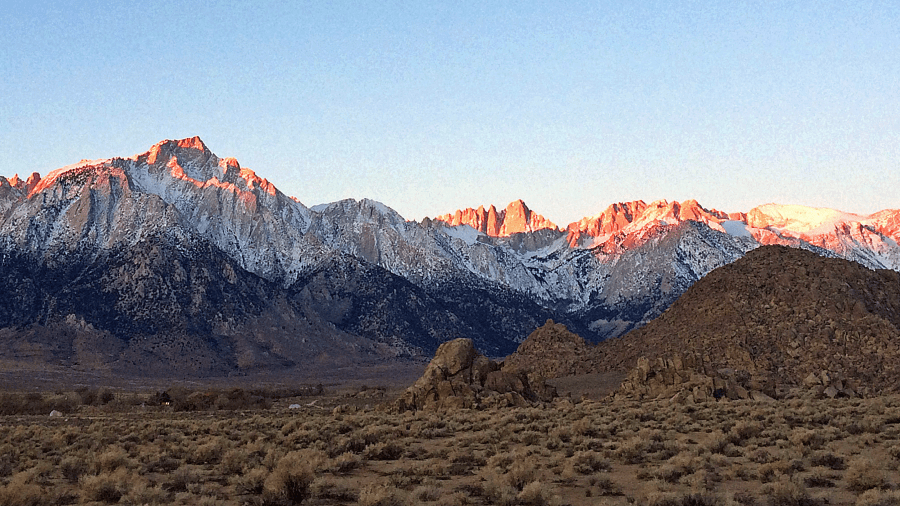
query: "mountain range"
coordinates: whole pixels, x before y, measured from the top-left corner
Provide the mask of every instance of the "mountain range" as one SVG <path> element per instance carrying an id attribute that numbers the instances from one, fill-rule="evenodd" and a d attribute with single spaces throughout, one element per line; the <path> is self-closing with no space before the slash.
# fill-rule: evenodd
<path id="1" fill-rule="evenodd" d="M 799 206 L 767 204 L 740 214 L 703 208 L 697 201 L 614 203 L 598 214 L 560 228 L 516 200 L 500 212 L 493 206 L 462 210 L 419 222 L 407 220 L 384 204 L 364 199 L 308 207 L 231 158 L 218 158 L 198 137 L 159 143 L 136 156 L 82 162 L 26 179 L 0 177 L 0 357 L 57 363 L 65 366 L 151 374 L 191 371 L 197 374 L 229 374 L 275 367 L 304 367 L 432 354 L 439 344 L 455 337 L 471 337 L 482 352 L 496 357 L 511 353 L 522 339 L 550 317 L 593 342 L 620 336 L 658 316 L 695 282 L 714 269 L 737 260 L 760 245 L 781 244 L 855 261 L 869 268 L 900 269 L 900 210 L 886 210 L 867 216 Z"/>

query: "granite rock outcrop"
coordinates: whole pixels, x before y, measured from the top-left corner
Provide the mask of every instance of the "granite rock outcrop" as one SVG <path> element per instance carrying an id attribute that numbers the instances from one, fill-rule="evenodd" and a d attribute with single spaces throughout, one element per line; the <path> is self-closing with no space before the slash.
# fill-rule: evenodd
<path id="1" fill-rule="evenodd" d="M 442 344 L 420 378 L 393 404 L 398 411 L 432 410 L 443 411 L 462 409 L 478 409 L 492 407 L 521 407 L 553 401 L 556 396 L 556 389 L 546 384 L 542 376 L 496 362 L 478 353 L 471 339 L 459 338 Z"/>

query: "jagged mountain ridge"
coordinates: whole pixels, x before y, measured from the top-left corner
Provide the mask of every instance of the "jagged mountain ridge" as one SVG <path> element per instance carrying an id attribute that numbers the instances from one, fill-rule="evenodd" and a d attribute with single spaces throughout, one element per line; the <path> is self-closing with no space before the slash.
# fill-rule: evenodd
<path id="1" fill-rule="evenodd" d="M 483 205 L 477 209 L 469 208 L 434 218 L 447 223 L 451 226 L 467 225 L 482 233 L 495 237 L 507 237 L 514 234 L 532 232 L 544 229 L 558 230 L 557 226 L 547 219 L 540 215 L 531 211 L 521 199 L 512 202 L 502 211 L 498 212 L 494 205 L 490 205 L 486 211 Z"/>
<path id="2" fill-rule="evenodd" d="M 502 212 L 503 222 L 480 231 L 464 224 L 452 225 L 440 220 L 409 221 L 379 202 L 349 200 L 308 208 L 230 158 L 218 158 L 198 138 L 161 142 L 139 156 L 80 162 L 39 177 L 0 179 L 0 254 L 5 267 L 24 260 L 32 266 L 29 275 L 7 281 L 0 292 L 18 302 L 19 284 L 39 286 L 32 300 L 57 300 L 54 290 L 43 285 L 41 270 L 47 269 L 64 291 L 83 283 L 85 295 L 92 289 L 119 295 L 109 299 L 118 312 L 102 317 L 89 308 L 72 305 L 65 309 L 42 302 L 45 312 L 23 314 L 2 323 L 10 328 L 61 325 L 73 319 L 128 341 L 132 335 L 153 336 L 163 332 L 218 336 L 230 344 L 216 348 L 237 368 L 263 363 L 266 352 L 287 364 L 307 359 L 289 345 L 295 340 L 355 342 L 353 349 L 381 350 L 382 355 L 430 353 L 445 339 L 471 336 L 485 353 L 503 355 L 546 318 L 553 317 L 594 341 L 621 334 L 659 314 L 696 280 L 718 266 L 730 263 L 767 240 L 790 241 L 792 245 L 881 265 L 896 260 L 897 213 L 885 211 L 817 236 L 792 235 L 785 229 L 751 227 L 747 216 L 705 210 L 695 202 L 616 204 L 600 215 L 559 229 L 517 201 Z M 188 277 L 174 278 L 163 269 L 148 271 L 140 261 L 119 269 L 147 274 L 178 308 L 158 332 L 146 327 L 130 334 L 113 322 L 137 317 L 124 301 L 142 284 L 130 280 L 118 293 L 104 284 L 103 266 L 126 251 L 147 249 L 175 264 L 193 257 L 213 262 L 206 267 L 253 279 L 261 302 L 224 318 L 228 325 L 212 324 L 217 317 L 204 307 L 206 294 L 176 287 Z M 308 332 L 289 331 L 290 323 L 267 342 L 258 322 L 271 320 L 316 322 Z M 245 354 L 227 351 L 238 327 L 247 331 L 258 340 L 242 344 Z M 172 294 L 190 293 L 198 302 Z M 71 266 L 95 265 L 83 272 Z"/>
<path id="3" fill-rule="evenodd" d="M 639 247 L 648 227 L 692 221 L 703 223 L 715 230 L 739 237 L 751 237 L 759 244 L 778 244 L 801 247 L 807 244 L 830 250 L 845 258 L 857 261 L 872 268 L 900 268 L 897 243 L 900 239 L 900 210 L 884 210 L 865 216 L 831 209 L 792 205 L 765 204 L 754 208 L 747 212 L 726 212 L 702 207 L 696 200 L 679 202 L 660 200 L 649 204 L 639 201 L 612 204 L 599 214 L 569 224 L 565 229 L 568 244 L 574 248 L 599 249 L 608 254 Z M 435 218 L 453 225 L 467 224 L 477 229 L 481 222 L 473 218 L 467 221 L 465 210 Z M 485 234 L 499 237 L 504 234 L 481 230 Z"/>

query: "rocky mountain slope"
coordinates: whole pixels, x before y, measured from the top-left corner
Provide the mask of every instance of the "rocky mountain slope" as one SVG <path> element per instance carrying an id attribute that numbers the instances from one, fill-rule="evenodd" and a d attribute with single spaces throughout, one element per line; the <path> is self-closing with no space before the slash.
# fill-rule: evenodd
<path id="1" fill-rule="evenodd" d="M 776 245 L 759 247 L 735 262 L 714 270 L 685 291 L 660 317 L 622 337 L 591 345 L 561 324 L 549 321 L 532 333 L 504 363 L 537 371 L 549 378 L 597 373 L 630 372 L 620 394 L 640 398 L 669 398 L 676 394 L 699 401 L 717 392 L 735 398 L 774 396 L 777 390 L 794 387 L 814 390 L 817 395 L 869 395 L 898 390 L 896 376 L 900 371 L 900 272 L 885 269 L 871 270 L 855 262 L 821 256 L 805 250 Z"/>
<path id="2" fill-rule="evenodd" d="M 685 290 L 713 269 L 733 262 L 761 244 L 784 243 L 824 254 L 854 259 L 870 267 L 897 267 L 898 212 L 886 211 L 865 217 L 783 206 L 763 206 L 745 215 L 703 209 L 696 201 L 615 204 L 598 215 L 560 229 L 518 201 L 499 213 L 495 208 L 461 211 L 436 219 L 410 222 L 380 202 L 347 200 L 308 208 L 231 158 L 218 158 L 197 138 L 162 142 L 133 157 L 78 162 L 44 176 L 0 178 L 0 330 L 7 356 L 130 369 L 192 369 L 214 373 L 365 357 L 429 355 L 443 342 L 456 337 L 471 338 L 482 352 L 493 357 L 507 354 L 543 321 L 552 317 L 592 341 L 618 336 L 658 316 Z"/>
<path id="3" fill-rule="evenodd" d="M 641 356 L 650 359 L 697 354 L 710 370 L 726 368 L 746 371 L 751 375 L 769 378 L 779 384 L 799 385 L 809 376 L 850 378 L 864 394 L 897 389 L 896 377 L 900 370 L 900 273 L 888 269 L 871 270 L 857 263 L 835 258 L 825 258 L 807 251 L 780 246 L 766 246 L 748 253 L 744 258 L 712 272 L 691 287 L 657 319 L 621 338 L 603 342 L 592 352 L 591 358 L 599 369 L 631 368 Z"/>

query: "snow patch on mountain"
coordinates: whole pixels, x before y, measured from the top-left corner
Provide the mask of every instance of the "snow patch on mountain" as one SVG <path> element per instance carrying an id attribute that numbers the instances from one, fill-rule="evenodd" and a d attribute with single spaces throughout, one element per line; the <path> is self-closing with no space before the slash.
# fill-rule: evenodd
<path id="1" fill-rule="evenodd" d="M 817 235 L 831 232 L 835 226 L 844 223 L 861 221 L 865 217 L 859 215 L 826 208 L 818 208 L 798 205 L 766 204 L 753 209 L 748 213 L 747 220 L 748 225 L 758 228 L 773 228 L 781 232 L 788 232 L 799 235 Z"/>
<path id="2" fill-rule="evenodd" d="M 466 243 L 467 246 L 474 246 L 478 240 L 478 238 L 481 234 L 476 230 L 470 226 L 465 224 L 456 226 L 443 227 L 443 232 L 452 237 L 461 240 Z"/>
<path id="3" fill-rule="evenodd" d="M 739 237 L 752 237 L 751 231 L 747 229 L 747 224 L 741 221 L 731 220 L 725 220 L 719 224 L 725 232 L 732 236 Z"/>

